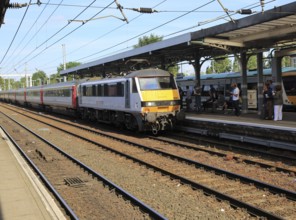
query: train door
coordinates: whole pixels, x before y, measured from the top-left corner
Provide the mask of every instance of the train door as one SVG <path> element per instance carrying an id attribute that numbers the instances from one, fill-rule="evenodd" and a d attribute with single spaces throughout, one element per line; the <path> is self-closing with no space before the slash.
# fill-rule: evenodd
<path id="1" fill-rule="evenodd" d="M 87 88 L 85 86 L 79 85 L 78 91 L 78 95 L 79 99 L 78 97 L 79 102 L 79 106 L 83 105 L 82 104 L 82 98 L 84 94 L 83 93 L 83 88 Z"/>
<path id="2" fill-rule="evenodd" d="M 130 108 L 130 95 L 131 97 L 130 90 L 130 82 L 131 81 L 127 80 L 125 82 L 125 108 Z"/>
<path id="3" fill-rule="evenodd" d="M 43 89 L 41 87 L 40 92 L 40 102 L 42 106 L 43 104 Z"/>

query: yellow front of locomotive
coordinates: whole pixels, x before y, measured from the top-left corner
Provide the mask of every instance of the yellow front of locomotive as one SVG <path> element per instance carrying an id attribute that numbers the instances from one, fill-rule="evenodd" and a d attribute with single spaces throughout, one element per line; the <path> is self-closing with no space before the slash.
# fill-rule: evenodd
<path id="1" fill-rule="evenodd" d="M 144 77 L 137 77 L 138 87 L 141 100 L 141 107 L 142 119 L 145 130 L 151 130 L 155 135 L 161 130 L 165 130 L 172 129 L 175 124 L 177 119 L 177 115 L 180 114 L 180 98 L 177 86 L 173 76 L 170 74 L 166 74 L 162 74 L 148 75 Z"/>

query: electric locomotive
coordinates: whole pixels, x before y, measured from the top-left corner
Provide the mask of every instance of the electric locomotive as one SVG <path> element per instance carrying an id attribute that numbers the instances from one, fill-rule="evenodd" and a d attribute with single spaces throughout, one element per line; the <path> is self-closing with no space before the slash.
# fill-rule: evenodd
<path id="1" fill-rule="evenodd" d="M 182 118 L 182 114 L 180 111 L 180 99 L 177 87 L 173 75 L 165 71 L 157 69 L 146 69 L 133 72 L 123 77 L 106 79 L 81 83 L 79 86 L 78 99 L 78 110 L 82 117 L 109 123 L 119 126 L 125 126 L 127 129 L 143 131 L 151 131 L 155 134 L 162 130 L 167 130 L 173 128 L 177 118 Z"/>

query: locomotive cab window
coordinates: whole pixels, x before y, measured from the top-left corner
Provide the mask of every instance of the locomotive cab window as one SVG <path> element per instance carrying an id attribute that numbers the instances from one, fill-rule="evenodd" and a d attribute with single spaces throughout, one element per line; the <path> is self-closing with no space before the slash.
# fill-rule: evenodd
<path id="1" fill-rule="evenodd" d="M 136 82 L 134 77 L 132 80 L 132 93 L 138 93 Z"/>
<path id="2" fill-rule="evenodd" d="M 175 84 L 172 76 L 170 77 L 155 77 L 143 78 L 139 78 L 139 82 L 140 88 L 142 91 L 145 90 L 154 90 L 171 89 L 176 89 L 176 85 Z"/>

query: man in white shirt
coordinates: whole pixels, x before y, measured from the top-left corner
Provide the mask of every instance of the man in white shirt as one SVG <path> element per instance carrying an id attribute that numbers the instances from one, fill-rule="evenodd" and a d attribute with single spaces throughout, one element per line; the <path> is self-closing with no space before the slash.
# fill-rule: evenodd
<path id="1" fill-rule="evenodd" d="M 233 102 L 233 104 L 235 111 L 235 115 L 238 116 L 240 115 L 239 104 L 239 95 L 240 91 L 239 88 L 238 88 L 236 83 L 232 83 L 231 88 L 232 86 L 233 90 L 231 93 L 232 98 Z"/>

